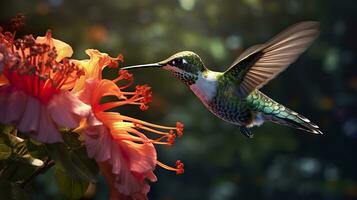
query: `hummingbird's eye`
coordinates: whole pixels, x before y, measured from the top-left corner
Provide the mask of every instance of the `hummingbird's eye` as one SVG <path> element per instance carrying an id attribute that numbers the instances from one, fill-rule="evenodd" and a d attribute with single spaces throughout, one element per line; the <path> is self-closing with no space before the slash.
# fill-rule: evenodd
<path id="1" fill-rule="evenodd" d="M 178 58 L 171 61 L 171 63 L 172 66 L 177 66 L 189 63 L 184 59 L 182 58 Z"/>
<path id="2" fill-rule="evenodd" d="M 181 64 L 181 59 L 175 59 L 171 61 L 171 65 L 173 66 L 177 66 Z"/>

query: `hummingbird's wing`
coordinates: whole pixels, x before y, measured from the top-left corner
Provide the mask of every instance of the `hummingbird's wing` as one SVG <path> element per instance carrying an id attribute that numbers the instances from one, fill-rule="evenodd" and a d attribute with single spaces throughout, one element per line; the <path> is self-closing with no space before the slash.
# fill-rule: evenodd
<path id="1" fill-rule="evenodd" d="M 290 27 L 276 36 L 265 44 L 253 46 L 249 48 L 238 57 L 227 71 L 225 71 L 224 76 L 231 79 L 236 79 L 236 84 L 238 87 L 238 94 L 242 96 L 246 96 L 251 93 L 255 89 L 259 89 L 285 69 L 293 62 L 297 59 L 297 58 L 319 34 L 319 23 L 310 21 L 311 22 L 304 22 L 296 24 Z"/>

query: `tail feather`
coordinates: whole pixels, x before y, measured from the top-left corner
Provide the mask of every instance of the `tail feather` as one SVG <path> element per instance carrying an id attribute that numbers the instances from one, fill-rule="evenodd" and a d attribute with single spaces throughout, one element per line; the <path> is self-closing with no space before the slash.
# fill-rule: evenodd
<path id="1" fill-rule="evenodd" d="M 309 132 L 316 134 L 323 134 L 319 129 L 319 127 L 315 124 L 305 117 L 289 109 L 285 108 L 285 110 L 279 113 L 275 114 L 269 113 L 271 114 L 264 114 L 264 119 L 279 124 L 286 125 L 291 127 Z"/>
<path id="2" fill-rule="evenodd" d="M 318 126 L 305 117 L 291 110 L 276 102 L 257 90 L 256 90 L 247 97 L 247 102 L 254 112 L 256 112 L 255 118 L 250 126 L 259 125 L 266 121 L 271 121 L 275 123 L 289 126 L 294 128 L 299 129 L 316 134 L 324 134 L 320 131 Z"/>

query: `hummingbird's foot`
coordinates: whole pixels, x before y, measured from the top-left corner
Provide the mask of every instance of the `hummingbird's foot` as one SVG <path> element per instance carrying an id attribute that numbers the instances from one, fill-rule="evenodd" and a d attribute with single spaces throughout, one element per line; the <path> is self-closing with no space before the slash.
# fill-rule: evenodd
<path id="1" fill-rule="evenodd" d="M 240 132 L 244 135 L 249 138 L 253 138 L 254 136 L 254 135 L 248 128 L 244 126 L 240 126 Z"/>

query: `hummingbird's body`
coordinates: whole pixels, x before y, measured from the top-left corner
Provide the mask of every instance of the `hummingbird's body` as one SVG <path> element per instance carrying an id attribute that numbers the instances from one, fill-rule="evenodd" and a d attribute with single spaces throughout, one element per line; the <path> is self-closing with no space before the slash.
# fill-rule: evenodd
<path id="1" fill-rule="evenodd" d="M 218 117 L 223 120 L 243 127 L 242 131 L 250 137 L 250 132 L 243 128 L 246 127 L 259 126 L 266 120 L 289 125 L 303 130 L 307 129 L 295 124 L 311 124 L 308 119 L 286 108 L 265 95 L 258 90 L 255 90 L 247 96 L 242 98 L 234 92 L 236 89 L 234 85 L 228 78 L 224 76 L 224 73 L 211 71 L 207 69 L 208 70 L 202 72 L 197 75 L 195 84 L 186 83 L 190 88 L 206 107 L 209 110 Z M 312 124 L 314 128 L 318 128 L 317 126 Z M 178 75 L 174 73 L 174 77 Z M 182 77 L 179 77 L 182 81 Z"/>
<path id="2" fill-rule="evenodd" d="M 215 72 L 206 68 L 198 55 L 192 52 L 186 51 L 178 53 L 159 63 L 129 67 L 125 67 L 124 69 L 147 67 L 161 67 L 172 72 L 174 76 L 178 78 L 188 86 L 207 108 L 209 110 L 218 117 L 223 120 L 240 126 L 242 134 L 251 137 L 252 135 L 248 128 L 254 126 L 259 126 L 265 121 L 270 121 L 300 129 L 317 134 L 321 132 L 316 125 L 312 123 L 306 118 L 274 101 L 262 93 L 258 89 L 260 88 L 282 71 L 302 53 L 310 43 L 318 35 L 318 23 L 312 22 L 305 22 L 296 25 L 283 32 L 265 44 L 253 46 L 240 55 L 230 68 L 224 72 Z"/>

